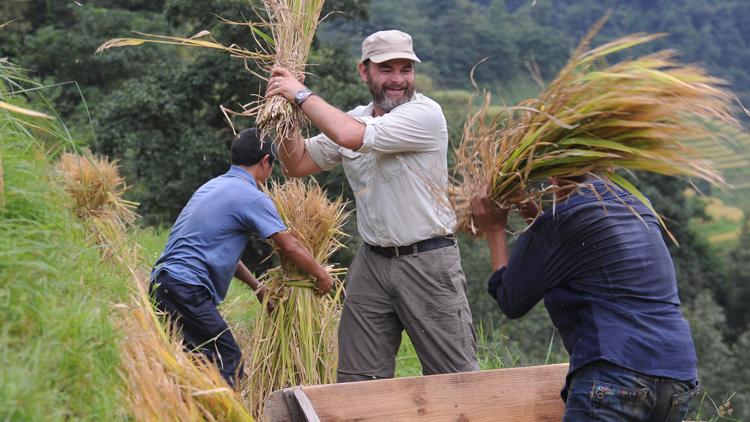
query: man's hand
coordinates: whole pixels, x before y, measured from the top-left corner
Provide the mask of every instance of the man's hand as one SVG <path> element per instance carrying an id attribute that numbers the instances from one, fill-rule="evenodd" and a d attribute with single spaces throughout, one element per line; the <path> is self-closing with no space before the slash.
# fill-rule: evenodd
<path id="1" fill-rule="evenodd" d="M 321 277 L 316 279 L 316 287 L 315 291 L 317 295 L 323 295 L 329 292 L 333 286 L 334 281 L 329 273 L 325 272 L 325 275 Z"/>
<path id="2" fill-rule="evenodd" d="M 490 232 L 503 231 L 507 223 L 508 213 L 509 209 L 502 209 L 492 202 L 488 196 L 488 185 L 483 185 L 479 192 L 470 199 L 473 222 L 483 231 Z"/>
<path id="3" fill-rule="evenodd" d="M 256 296 L 261 304 L 263 304 L 264 299 L 268 294 L 267 312 L 272 313 L 275 309 L 275 304 L 270 296 L 270 292 L 266 286 L 260 283 L 255 291 Z"/>
<path id="4" fill-rule="evenodd" d="M 524 219 L 526 223 L 530 223 L 539 215 L 541 211 L 535 202 L 531 201 L 527 201 L 522 203 L 518 205 L 518 210 L 520 214 Z"/>
<path id="5" fill-rule="evenodd" d="M 278 232 L 270 237 L 281 253 L 282 257 L 293 263 L 299 268 L 316 279 L 316 285 L 315 292 L 319 295 L 326 294 L 332 287 L 334 283 L 333 279 L 323 266 L 316 261 L 309 251 L 303 246 L 301 242 L 288 232 Z"/>
<path id="6" fill-rule="evenodd" d="M 296 94 L 300 91 L 307 88 L 288 70 L 281 67 L 273 67 L 266 93 L 266 98 L 269 98 L 275 95 L 280 95 L 290 102 L 293 102 Z"/>

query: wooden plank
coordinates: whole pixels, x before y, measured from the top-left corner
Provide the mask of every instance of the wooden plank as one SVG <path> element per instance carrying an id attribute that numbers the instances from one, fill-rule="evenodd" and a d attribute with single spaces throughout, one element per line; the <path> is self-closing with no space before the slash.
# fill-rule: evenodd
<path id="1" fill-rule="evenodd" d="M 273 392 L 265 402 L 261 419 L 267 422 L 273 421 L 274 422 L 296 422 L 296 420 L 292 418 L 285 395 L 285 390 L 278 390 Z"/>
<path id="2" fill-rule="evenodd" d="M 561 421 L 564 407 L 559 393 L 567 373 L 568 364 L 557 364 L 475 372 L 382 380 L 353 383 L 300 387 L 312 404 L 321 421 L 494 421 L 498 420 L 529 421 Z M 280 392 L 275 392 L 266 403 L 263 419 L 274 422 L 292 421 L 285 406 L 279 405 Z"/>
<path id="3" fill-rule="evenodd" d="M 294 388 L 293 390 L 294 396 L 307 422 L 321 422 L 312 404 L 304 392 L 301 388 Z"/>

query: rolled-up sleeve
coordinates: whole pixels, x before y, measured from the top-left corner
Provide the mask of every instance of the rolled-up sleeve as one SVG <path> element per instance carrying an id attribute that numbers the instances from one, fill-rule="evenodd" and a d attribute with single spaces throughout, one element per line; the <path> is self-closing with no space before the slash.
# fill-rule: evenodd
<path id="1" fill-rule="evenodd" d="M 381 153 L 419 152 L 439 150 L 441 142 L 447 142 L 447 125 L 442 111 L 437 103 L 430 101 L 413 101 L 402 105 L 382 116 L 374 118 L 368 117 L 360 117 L 359 120 L 366 125 L 362 147 L 357 151 L 362 152 L 374 151 Z"/>
<path id="2" fill-rule="evenodd" d="M 305 147 L 311 159 L 324 171 L 330 170 L 341 162 L 341 155 L 339 151 L 339 146 L 329 138 L 323 134 L 320 134 L 316 136 L 305 140 Z"/>

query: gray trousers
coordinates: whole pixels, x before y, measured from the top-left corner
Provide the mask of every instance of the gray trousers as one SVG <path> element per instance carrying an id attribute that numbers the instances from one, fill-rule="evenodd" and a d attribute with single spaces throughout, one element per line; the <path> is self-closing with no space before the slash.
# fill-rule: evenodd
<path id="1" fill-rule="evenodd" d="M 479 370 L 472 318 L 466 295 L 466 281 L 460 262 L 459 250 L 455 245 L 418 253 L 389 258 L 378 254 L 363 244 L 358 251 L 346 278 L 346 296 L 338 334 L 339 360 L 337 383 L 394 377 L 396 355 L 400 346 L 403 330 L 406 330 L 414 346 L 425 375 Z"/>

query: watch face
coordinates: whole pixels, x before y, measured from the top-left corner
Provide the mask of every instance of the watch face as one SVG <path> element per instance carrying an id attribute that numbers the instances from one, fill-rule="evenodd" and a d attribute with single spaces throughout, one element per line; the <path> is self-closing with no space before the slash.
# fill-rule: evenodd
<path id="1" fill-rule="evenodd" d="M 307 90 L 301 90 L 295 95 L 294 99 L 297 106 L 300 106 L 304 101 L 311 93 L 311 91 Z"/>

